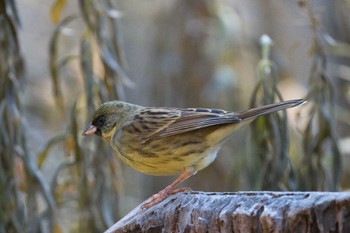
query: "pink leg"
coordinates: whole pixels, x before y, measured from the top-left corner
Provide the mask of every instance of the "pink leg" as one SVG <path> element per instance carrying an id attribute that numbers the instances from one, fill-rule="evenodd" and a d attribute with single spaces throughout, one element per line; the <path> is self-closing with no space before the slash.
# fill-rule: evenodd
<path id="1" fill-rule="evenodd" d="M 151 207 L 159 203 L 165 199 L 172 194 L 179 193 L 177 192 L 182 192 L 192 190 L 188 188 L 184 188 L 174 189 L 176 186 L 188 178 L 195 174 L 195 173 L 192 169 L 182 173 L 176 180 L 164 189 L 155 194 L 151 197 L 151 200 L 146 203 L 140 208 L 145 209 L 146 209 Z"/>

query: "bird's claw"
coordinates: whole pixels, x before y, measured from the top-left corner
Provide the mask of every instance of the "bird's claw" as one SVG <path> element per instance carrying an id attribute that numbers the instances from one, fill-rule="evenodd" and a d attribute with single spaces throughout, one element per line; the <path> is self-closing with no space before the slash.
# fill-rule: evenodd
<path id="1" fill-rule="evenodd" d="M 151 196 L 149 201 L 148 201 L 140 207 L 143 210 L 147 209 L 161 202 L 171 195 L 174 194 L 181 192 L 187 192 L 192 191 L 190 188 L 186 187 L 181 187 L 183 188 L 173 189 L 168 189 L 166 188 Z"/>

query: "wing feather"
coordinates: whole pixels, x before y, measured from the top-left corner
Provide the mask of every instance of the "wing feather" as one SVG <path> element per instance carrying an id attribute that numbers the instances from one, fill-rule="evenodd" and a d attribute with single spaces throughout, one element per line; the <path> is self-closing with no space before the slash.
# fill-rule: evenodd
<path id="1" fill-rule="evenodd" d="M 229 114 L 225 111 L 216 109 L 197 109 L 159 108 L 146 108 L 136 114 L 133 120 L 127 127 L 132 127 L 138 129 L 136 131 L 142 142 L 145 142 L 152 139 L 157 139 L 184 133 L 208 127 L 217 125 L 241 122 L 241 119 L 233 114 Z"/>

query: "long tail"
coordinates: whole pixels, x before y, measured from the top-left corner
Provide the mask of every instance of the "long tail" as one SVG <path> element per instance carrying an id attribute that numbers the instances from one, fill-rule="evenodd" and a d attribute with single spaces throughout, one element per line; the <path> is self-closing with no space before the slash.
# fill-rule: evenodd
<path id="1" fill-rule="evenodd" d="M 308 101 L 306 101 L 302 99 L 295 99 L 297 100 L 292 100 L 284 101 L 263 106 L 251 109 L 246 111 L 238 112 L 236 116 L 240 118 L 244 121 L 245 120 L 253 119 L 259 116 L 260 116 L 274 112 L 298 106 L 307 102 Z"/>

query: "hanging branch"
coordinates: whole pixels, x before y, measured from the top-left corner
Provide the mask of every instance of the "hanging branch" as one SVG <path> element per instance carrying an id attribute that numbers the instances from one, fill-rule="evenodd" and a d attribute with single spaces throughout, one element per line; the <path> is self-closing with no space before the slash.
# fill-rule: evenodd
<path id="1" fill-rule="evenodd" d="M 327 69 L 327 58 L 321 42 L 318 30 L 318 22 L 313 12 L 310 0 L 305 0 L 301 5 L 306 11 L 310 21 L 313 32 L 313 42 L 311 50 L 313 55 L 312 65 L 309 76 L 309 83 L 310 89 L 306 99 L 312 101 L 313 105 L 309 112 L 310 118 L 307 123 L 307 127 L 303 133 L 303 147 L 304 157 L 300 176 L 301 189 L 316 190 L 329 190 L 334 191 L 339 190 L 340 182 L 340 178 L 342 171 L 341 155 L 338 145 L 338 136 L 336 128 L 335 105 L 336 107 L 336 92 L 333 77 L 329 76 Z M 331 161 L 330 166 L 324 161 Z"/>
<path id="2" fill-rule="evenodd" d="M 66 161 L 56 170 L 52 184 L 52 188 L 56 193 L 56 198 L 60 200 L 58 208 L 64 208 L 66 203 L 73 200 L 65 199 L 65 194 L 70 192 L 69 188 L 73 187 L 76 192 L 74 200 L 77 205 L 75 212 L 83 213 L 77 221 L 77 226 L 81 232 L 96 232 L 100 231 L 112 223 L 112 219 L 118 218 L 118 199 L 120 195 L 120 164 L 109 147 L 96 138 L 87 140 L 82 139 L 81 134 L 82 129 L 87 125 L 98 105 L 108 100 L 124 98 L 124 86 L 130 87 L 133 85 L 124 72 L 125 62 L 123 51 L 123 43 L 120 31 L 119 19 L 121 15 L 117 9 L 115 1 L 106 0 L 102 1 L 89 0 L 79 2 L 80 15 L 73 15 L 63 18 L 53 34 L 50 45 L 50 64 L 56 104 L 60 107 L 63 113 L 69 109 L 69 117 L 67 117 L 67 129 L 64 134 Z M 67 68 L 74 59 L 79 61 L 82 79 L 82 98 L 78 97 L 69 103 L 62 89 L 62 71 Z M 73 54 L 60 48 L 60 39 L 68 25 L 75 22 L 82 22 L 84 29 L 80 37 L 79 54 Z M 51 15 L 55 22 L 59 21 L 64 5 L 61 0 L 56 0 Z M 69 180 L 61 184 L 56 180 L 62 175 L 64 171 L 68 171 L 70 175 Z M 53 140 L 50 140 L 61 144 L 61 140 Z M 72 105 L 70 109 L 66 107 Z M 45 153 L 45 158 L 49 156 Z"/>
<path id="3" fill-rule="evenodd" d="M 0 24 L 2 32 L 0 36 L 1 51 L 0 56 L 0 166 L 0 232 L 31 232 L 52 231 L 54 224 L 55 201 L 51 192 L 50 187 L 27 148 L 26 136 L 29 134 L 29 128 L 24 122 L 21 98 L 22 89 L 21 85 L 24 77 L 24 63 L 20 48 L 17 28 L 19 25 L 19 18 L 14 0 L 8 0 L 0 2 Z M 43 198 L 42 202 L 44 209 L 40 211 L 38 209 L 39 203 L 38 194 L 41 194 Z"/>
<path id="4" fill-rule="evenodd" d="M 255 175 L 251 179 L 255 189 L 281 190 L 290 189 L 295 190 L 295 182 L 294 173 L 289 156 L 289 134 L 287 122 L 287 116 L 284 110 L 284 112 L 272 114 L 259 118 L 251 124 L 251 133 L 252 137 L 249 141 L 249 147 L 253 148 L 251 153 L 250 164 L 252 166 L 248 172 Z M 272 40 L 267 35 L 263 35 L 260 40 L 262 48 L 262 57 L 258 66 L 259 81 L 252 95 L 250 107 L 268 104 L 282 100 L 281 94 L 277 88 L 277 84 L 278 80 L 276 68 L 270 58 L 270 52 L 272 44 Z M 258 173 L 261 175 L 256 175 Z M 260 177 L 260 179 L 255 178 Z"/>

